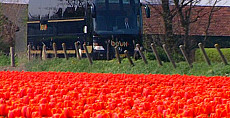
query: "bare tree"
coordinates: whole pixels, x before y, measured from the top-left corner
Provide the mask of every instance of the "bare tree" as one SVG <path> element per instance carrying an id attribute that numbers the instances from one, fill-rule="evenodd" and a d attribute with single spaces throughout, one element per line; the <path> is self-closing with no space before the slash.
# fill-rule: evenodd
<path id="1" fill-rule="evenodd" d="M 8 52 L 10 46 L 14 47 L 15 45 L 15 33 L 20 30 L 18 25 L 21 24 L 18 22 L 25 22 L 20 20 L 23 19 L 21 16 L 22 16 L 22 12 L 21 14 L 22 9 L 24 9 L 23 5 L 19 4 L 8 4 L 0 3 L 0 7 L 1 11 L 0 20 L 1 24 L 0 25 L 0 41 L 2 44 L 3 45 L 1 49 L 0 50 L 3 50 L 4 52 Z M 24 18 L 25 20 L 26 18 L 26 17 Z"/>
<path id="2" fill-rule="evenodd" d="M 165 44 L 171 48 L 169 49 L 175 52 L 176 47 L 175 43 L 177 39 L 175 37 L 173 31 L 173 19 L 176 14 L 176 13 L 175 9 L 170 9 L 170 0 L 153 0 L 151 1 L 144 1 L 147 2 L 149 4 L 156 4 L 154 3 L 158 4 L 162 4 L 158 6 L 159 5 L 151 5 L 152 8 L 159 14 L 160 14 L 163 19 L 164 25 L 164 32 L 165 34 L 163 39 L 162 39 Z"/>
<path id="3" fill-rule="evenodd" d="M 194 49 L 196 45 L 192 39 L 190 33 L 190 26 L 194 23 L 196 23 L 199 19 L 208 15 L 209 20 L 207 24 L 205 34 L 206 32 L 206 36 L 208 35 L 208 31 L 211 24 L 212 14 L 216 11 L 215 7 L 217 3 L 222 0 L 210 0 L 215 2 L 214 3 L 211 10 L 209 11 L 205 11 L 207 10 L 203 8 L 205 7 L 197 7 L 197 5 L 202 1 L 200 0 L 154 0 L 150 2 L 157 2 L 161 4 L 162 5 L 155 5 L 151 6 L 162 16 L 164 23 L 165 38 L 164 42 L 175 52 L 176 52 L 179 43 L 183 43 L 187 54 L 190 58 L 192 56 L 191 53 L 192 49 Z M 182 28 L 182 31 L 180 35 L 181 39 L 176 39 L 175 34 L 175 30 L 178 28 Z M 177 24 L 180 26 L 178 27 L 173 27 L 176 26 L 172 24 Z M 174 21 L 176 21 L 179 23 L 174 23 Z"/>
<path id="4" fill-rule="evenodd" d="M 205 30 L 205 37 L 203 41 L 203 45 L 205 46 L 205 44 L 208 38 L 209 33 L 209 29 L 212 22 L 211 22 L 213 17 L 213 13 L 221 9 L 219 8 L 217 8 L 215 7 L 217 3 L 221 1 L 222 0 L 215 0 L 213 5 L 209 13 L 207 26 Z M 211 3 L 211 0 L 210 1 Z"/>
<path id="5" fill-rule="evenodd" d="M 190 26 L 194 23 L 196 22 L 201 18 L 205 16 L 209 15 L 208 17 L 209 21 L 206 25 L 206 36 L 207 36 L 209 28 L 211 24 L 212 15 L 215 11 L 214 9 L 216 4 L 221 0 L 212 0 L 214 1 L 214 5 L 212 7 L 210 11 L 205 11 L 204 7 L 197 7 L 197 4 L 201 2 L 201 0 L 174 0 L 175 7 L 178 15 L 180 19 L 180 23 L 183 28 L 184 34 L 182 39 L 183 41 L 184 47 L 185 45 L 185 50 L 187 54 L 187 55 L 191 60 L 192 54 L 192 50 L 196 47 L 196 43 L 194 43 L 194 39 L 193 41 L 190 34 Z"/>

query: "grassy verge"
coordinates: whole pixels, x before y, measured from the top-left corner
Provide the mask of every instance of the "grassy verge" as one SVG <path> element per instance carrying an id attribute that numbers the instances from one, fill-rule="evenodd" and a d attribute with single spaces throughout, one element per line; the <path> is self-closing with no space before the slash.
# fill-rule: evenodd
<path id="1" fill-rule="evenodd" d="M 219 54 L 215 48 L 205 48 L 205 50 L 207 54 L 207 55 L 209 58 L 211 62 L 222 62 L 221 58 Z M 203 62 L 204 60 L 203 54 L 201 53 L 200 49 L 198 49 L 196 50 L 195 61 L 198 62 Z M 230 48 L 222 48 L 221 50 L 223 54 L 228 61 L 230 61 L 230 55 L 229 51 L 230 53 Z"/>
<path id="2" fill-rule="evenodd" d="M 135 65 L 136 66 L 130 66 L 130 65 L 127 59 L 123 59 L 121 64 L 118 64 L 117 60 L 103 61 L 102 60 L 93 62 L 93 65 L 90 65 L 87 59 L 78 60 L 75 58 L 70 58 L 69 60 L 61 59 L 49 59 L 45 61 L 35 60 L 32 61 L 27 63 L 26 64 L 27 71 L 51 71 L 72 72 L 79 72 L 100 73 L 117 73 L 138 74 L 180 74 L 203 76 L 228 76 L 229 73 L 230 75 L 230 65 L 224 66 L 224 64 L 220 63 L 212 63 L 212 66 L 207 66 L 206 62 L 201 62 L 193 63 L 193 67 L 191 70 L 187 64 L 187 63 L 183 62 L 177 63 L 177 67 L 175 70 L 170 62 L 163 63 L 163 67 L 159 67 L 156 61 L 148 60 L 148 64 L 147 65 L 141 60 L 134 61 Z"/>
<path id="3" fill-rule="evenodd" d="M 10 57 L 3 54 L 0 54 L 0 66 L 9 66 L 10 64 Z"/>

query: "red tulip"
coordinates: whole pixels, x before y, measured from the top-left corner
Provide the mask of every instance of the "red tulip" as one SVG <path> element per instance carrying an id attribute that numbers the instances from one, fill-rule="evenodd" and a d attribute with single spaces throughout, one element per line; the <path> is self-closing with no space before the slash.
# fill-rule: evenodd
<path id="1" fill-rule="evenodd" d="M 8 112 L 7 114 L 7 109 L 6 104 L 0 104 L 0 116 L 7 116 Z"/>
<path id="2" fill-rule="evenodd" d="M 91 114 L 91 110 L 85 110 L 83 113 L 84 118 L 90 118 Z"/>
<path id="3" fill-rule="evenodd" d="M 38 112 L 36 111 L 37 112 L 32 112 L 32 118 L 39 117 L 40 116 Z"/>
<path id="4" fill-rule="evenodd" d="M 48 114 L 48 105 L 46 104 L 40 104 L 39 108 L 39 112 L 40 116 L 47 116 Z"/>
<path id="5" fill-rule="evenodd" d="M 8 118 L 15 118 L 14 113 L 14 111 L 9 111 L 8 116 Z"/>
<path id="6" fill-rule="evenodd" d="M 61 118 L 61 115 L 59 114 L 53 114 L 52 118 Z"/>
<path id="7" fill-rule="evenodd" d="M 64 116 L 67 118 L 71 117 L 72 115 L 73 117 L 73 111 L 69 106 L 68 108 L 64 108 Z"/>

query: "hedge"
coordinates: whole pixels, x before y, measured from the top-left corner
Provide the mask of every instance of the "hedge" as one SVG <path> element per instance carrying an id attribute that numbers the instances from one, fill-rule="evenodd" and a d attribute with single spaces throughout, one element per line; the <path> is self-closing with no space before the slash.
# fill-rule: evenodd
<path id="1" fill-rule="evenodd" d="M 221 58 L 219 54 L 215 48 L 205 48 L 205 50 L 211 62 L 222 62 Z M 200 49 L 197 49 L 195 53 L 195 61 L 198 62 L 204 62 L 205 60 L 202 53 L 201 53 Z M 230 48 L 225 48 L 221 49 L 221 50 L 225 57 L 228 61 L 229 63 L 230 61 Z"/>

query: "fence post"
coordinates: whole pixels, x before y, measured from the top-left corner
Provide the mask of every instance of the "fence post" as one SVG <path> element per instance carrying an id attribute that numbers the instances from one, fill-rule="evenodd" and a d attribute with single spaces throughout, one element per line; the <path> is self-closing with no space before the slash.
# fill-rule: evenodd
<path id="1" fill-rule="evenodd" d="M 47 45 L 43 44 L 42 53 L 42 60 L 46 60 L 47 56 L 46 51 L 46 46 Z"/>
<path id="2" fill-rule="evenodd" d="M 228 63 L 225 57 L 220 49 L 220 46 L 217 44 L 214 45 L 218 52 L 221 57 L 222 60 L 225 65 L 228 65 Z"/>
<path id="3" fill-rule="evenodd" d="M 109 60 L 109 53 L 110 47 L 109 49 L 110 45 L 110 40 L 108 40 L 107 43 L 107 60 Z"/>
<path id="4" fill-rule="evenodd" d="M 162 66 L 163 65 L 160 58 L 154 43 L 151 43 L 151 48 L 157 60 L 159 65 Z"/>
<path id="5" fill-rule="evenodd" d="M 189 66 L 191 69 L 193 67 L 191 62 L 189 60 L 186 54 L 184 45 L 180 45 L 179 47 L 183 55 Z"/>
<path id="6" fill-rule="evenodd" d="M 130 59 L 130 55 L 129 55 L 127 50 L 124 51 L 124 52 L 129 61 L 129 62 L 133 67 L 134 65 L 134 64 L 131 58 Z"/>
<path id="7" fill-rule="evenodd" d="M 39 46 L 37 46 L 38 53 L 37 54 L 37 58 L 41 60 L 42 58 L 42 49 L 41 51 Z"/>
<path id="8" fill-rule="evenodd" d="M 86 55 L 91 65 L 93 64 L 92 58 L 90 56 L 87 49 L 86 44 L 83 44 L 83 47 L 86 53 Z"/>
<path id="9" fill-rule="evenodd" d="M 211 63 L 204 48 L 202 44 L 203 43 L 199 43 L 198 45 L 201 51 L 202 52 L 205 59 L 205 60 L 210 67 Z"/>
<path id="10" fill-rule="evenodd" d="M 141 48 L 140 50 L 140 45 L 138 44 L 136 44 L 136 46 L 140 55 L 146 65 L 148 63 L 143 53 L 142 52 Z"/>
<path id="11" fill-rule="evenodd" d="M 53 45 L 54 57 L 57 58 L 57 48 L 56 43 L 53 43 Z"/>
<path id="12" fill-rule="evenodd" d="M 137 60 L 136 56 L 137 58 L 137 51 L 134 49 L 136 49 L 136 45 L 135 40 L 133 40 L 134 52 L 133 57 L 136 61 Z"/>
<path id="13" fill-rule="evenodd" d="M 15 67 L 15 55 L 14 48 L 12 47 L 10 47 L 11 60 L 11 67 Z"/>
<path id="14" fill-rule="evenodd" d="M 176 67 L 176 66 L 175 62 L 171 56 L 171 55 L 167 48 L 165 44 L 162 45 L 165 52 L 168 58 L 172 64 L 175 69 Z"/>
<path id="15" fill-rule="evenodd" d="M 119 53 L 117 45 L 115 48 L 116 57 L 120 65 L 121 61 Z"/>
<path id="16" fill-rule="evenodd" d="M 64 52 L 65 59 L 68 60 L 68 56 L 65 43 L 62 43 L 62 47 Z"/>
<path id="17" fill-rule="evenodd" d="M 76 56 L 80 61 L 81 59 L 81 57 L 79 51 L 79 46 L 77 42 L 75 42 L 74 44 L 75 46 Z"/>
<path id="18" fill-rule="evenodd" d="M 29 43 L 28 48 L 28 56 L 27 54 L 28 58 L 28 61 L 32 60 L 31 59 L 31 45 Z"/>

